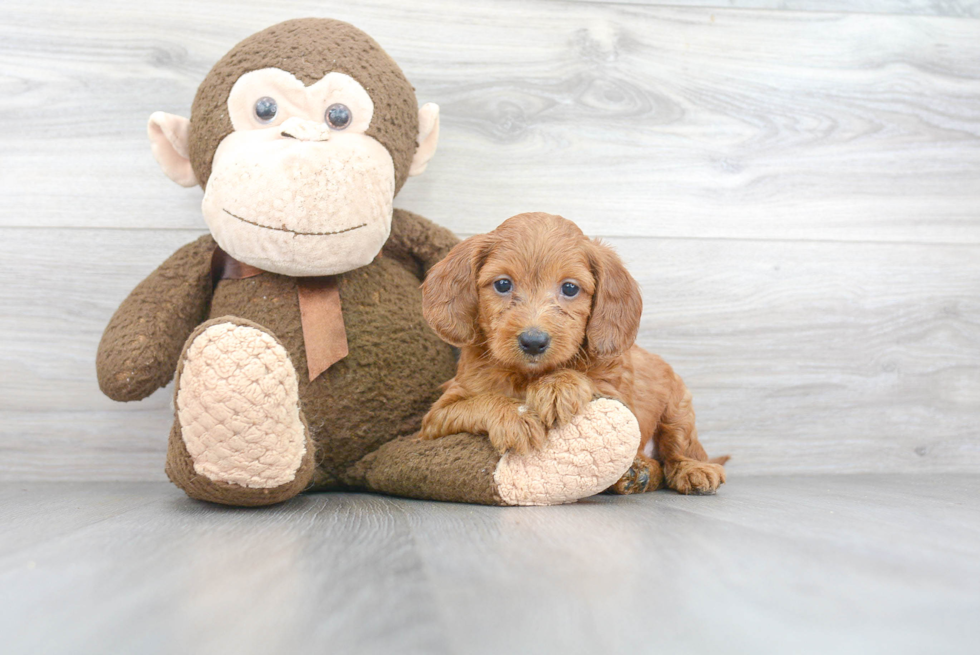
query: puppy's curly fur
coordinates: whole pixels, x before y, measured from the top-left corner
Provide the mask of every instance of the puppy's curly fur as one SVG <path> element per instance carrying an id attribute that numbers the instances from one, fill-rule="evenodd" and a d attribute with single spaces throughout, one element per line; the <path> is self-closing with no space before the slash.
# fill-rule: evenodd
<path id="1" fill-rule="evenodd" d="M 628 406 L 637 417 L 643 438 L 629 483 L 618 484 L 612 489 L 621 493 L 656 489 L 664 484 L 680 493 L 713 493 L 725 480 L 724 457 L 710 462 L 698 439 L 690 394 L 680 377 L 660 358 L 634 344 L 643 308 L 639 287 L 612 248 L 589 238 L 570 220 L 544 213 L 525 213 L 510 218 L 492 232 L 466 239 L 431 269 L 423 285 L 423 316 L 444 340 L 462 349 L 455 377 L 443 385 L 443 394 L 424 418 L 420 437 L 427 440 L 461 432 L 486 433 L 497 450 L 525 453 L 544 444 L 548 428 L 566 423 L 598 395 L 616 398 Z"/>

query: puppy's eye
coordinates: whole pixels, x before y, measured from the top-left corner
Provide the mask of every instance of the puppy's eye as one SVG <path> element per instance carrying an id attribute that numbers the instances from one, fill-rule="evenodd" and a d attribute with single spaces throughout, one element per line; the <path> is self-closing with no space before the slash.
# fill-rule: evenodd
<path id="1" fill-rule="evenodd" d="M 277 102 L 274 98 L 266 96 L 256 101 L 254 108 L 254 112 L 256 117 L 260 122 L 267 123 L 272 121 L 276 117 L 278 110 Z"/>
<path id="2" fill-rule="evenodd" d="M 512 281 L 505 278 L 496 280 L 493 284 L 493 286 L 496 291 L 501 294 L 505 294 L 510 292 L 512 288 Z"/>
<path id="3" fill-rule="evenodd" d="M 580 289 L 578 286 L 570 282 L 566 282 L 561 285 L 561 294 L 568 298 L 573 298 L 579 293 Z"/>

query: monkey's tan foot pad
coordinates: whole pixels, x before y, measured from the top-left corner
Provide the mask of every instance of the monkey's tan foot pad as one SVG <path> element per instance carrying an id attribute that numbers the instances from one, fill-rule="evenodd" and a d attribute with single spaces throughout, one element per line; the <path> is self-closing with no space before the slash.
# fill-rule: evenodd
<path id="1" fill-rule="evenodd" d="M 544 449 L 522 456 L 508 452 L 503 455 L 494 472 L 494 482 L 500 497 L 506 505 L 552 505 L 572 502 L 601 492 L 616 483 L 633 462 L 640 442 L 640 431 L 636 418 L 626 406 L 616 400 L 601 398 L 593 401 L 567 425 L 550 430 Z"/>
<path id="2" fill-rule="evenodd" d="M 299 404 L 297 375 L 285 349 L 274 336 L 259 326 L 240 319 L 227 317 L 203 324 L 188 340 L 178 370 L 175 397 L 176 423 L 168 459 L 168 474 L 192 497 L 234 505 L 258 505 L 279 502 L 297 494 L 308 484 L 312 471 L 313 450 Z"/>

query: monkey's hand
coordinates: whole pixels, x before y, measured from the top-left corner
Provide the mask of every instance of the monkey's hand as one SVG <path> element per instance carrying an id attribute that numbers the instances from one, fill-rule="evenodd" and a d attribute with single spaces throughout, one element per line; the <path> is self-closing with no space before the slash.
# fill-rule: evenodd
<path id="1" fill-rule="evenodd" d="M 580 413 L 596 394 L 596 390 L 591 380 L 581 372 L 563 369 L 542 377 L 529 385 L 526 391 L 526 404 L 533 409 L 548 428 L 562 426 L 571 421 L 573 417 Z"/>
<path id="2" fill-rule="evenodd" d="M 383 247 L 385 254 L 403 261 L 413 261 L 418 268 L 419 279 L 423 280 L 429 269 L 444 258 L 459 240 L 451 231 L 430 221 L 422 216 L 400 209 L 395 209 L 392 217 L 390 237 Z"/>

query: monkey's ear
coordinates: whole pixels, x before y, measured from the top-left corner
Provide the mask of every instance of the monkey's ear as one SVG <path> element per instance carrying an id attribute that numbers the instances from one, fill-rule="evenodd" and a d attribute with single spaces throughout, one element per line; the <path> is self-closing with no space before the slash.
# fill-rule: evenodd
<path id="1" fill-rule="evenodd" d="M 488 255 L 492 245 L 491 236 L 484 234 L 471 237 L 456 245 L 445 258 L 433 266 L 429 271 L 422 286 L 423 300 L 422 304 L 423 316 L 430 326 L 442 339 L 455 346 L 460 347 L 474 344 L 478 336 L 477 326 L 479 294 L 477 283 L 480 268 Z"/>
<path id="2" fill-rule="evenodd" d="M 439 133 L 439 107 L 434 103 L 426 103 L 419 110 L 419 127 L 418 146 L 412 161 L 409 172 L 409 176 L 415 176 L 423 173 L 436 150 Z"/>
<path id="3" fill-rule="evenodd" d="M 151 144 L 153 155 L 165 174 L 173 181 L 185 187 L 196 186 L 198 182 L 189 158 L 189 128 L 190 122 L 187 118 L 162 112 L 154 112 L 150 117 L 148 124 L 148 134 Z"/>

